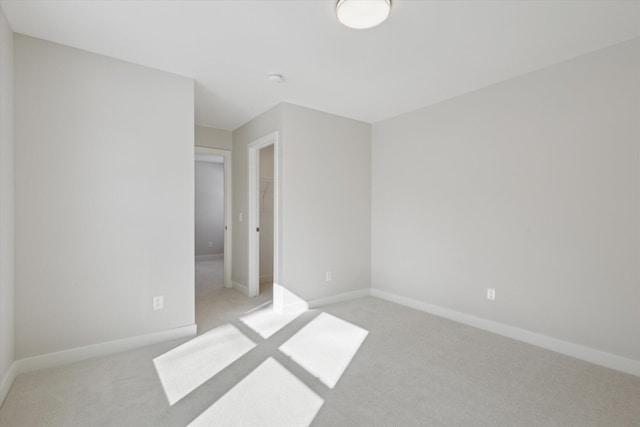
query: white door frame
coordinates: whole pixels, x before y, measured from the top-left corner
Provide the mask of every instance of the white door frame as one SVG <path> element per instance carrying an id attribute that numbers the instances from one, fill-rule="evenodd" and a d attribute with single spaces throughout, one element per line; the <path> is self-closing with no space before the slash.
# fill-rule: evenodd
<path id="1" fill-rule="evenodd" d="M 274 244 L 273 252 L 274 256 L 273 277 L 274 287 L 279 281 L 279 254 L 280 236 L 279 231 L 280 223 L 279 216 L 280 170 L 280 155 L 279 136 L 277 130 L 248 144 L 248 240 L 248 295 L 253 297 L 259 295 L 259 234 L 257 230 L 259 226 L 259 157 L 258 153 L 260 149 L 273 145 L 274 149 Z"/>
<path id="2" fill-rule="evenodd" d="M 231 151 L 227 150 L 196 146 L 194 156 L 200 154 L 222 156 L 224 160 L 224 246 L 223 250 L 224 264 L 224 288 L 232 288 L 231 274 L 232 272 L 232 199 L 232 155 Z"/>

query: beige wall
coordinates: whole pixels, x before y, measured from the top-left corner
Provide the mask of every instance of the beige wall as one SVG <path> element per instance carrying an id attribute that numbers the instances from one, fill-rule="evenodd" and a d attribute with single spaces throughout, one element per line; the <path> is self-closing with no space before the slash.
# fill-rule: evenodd
<path id="1" fill-rule="evenodd" d="M 280 185 L 280 284 L 303 299 L 310 300 L 370 287 L 370 226 L 371 128 L 368 124 L 302 107 L 283 103 L 234 131 L 234 224 L 236 232 L 234 236 L 234 281 L 247 285 L 247 225 L 246 220 L 247 198 L 247 144 L 274 131 L 279 131 L 281 147 L 280 156 L 282 179 Z M 325 282 L 326 271 L 333 271 L 333 281 Z M 245 223 L 237 222 L 240 211 L 244 214 Z"/>
<path id="2" fill-rule="evenodd" d="M 14 359 L 14 214 L 14 170 L 13 166 L 14 148 L 13 123 L 13 34 L 4 14 L 0 8 L 0 384 L 2 383 Z"/>
<path id="3" fill-rule="evenodd" d="M 429 107 L 373 125 L 373 288 L 378 289 L 634 359 L 640 361 L 640 285 L 640 40 L 635 40 L 590 54 Z M 496 302 L 486 300 L 486 288 L 496 288 Z"/>
<path id="4" fill-rule="evenodd" d="M 222 163 L 202 161 L 195 161 L 195 256 L 214 255 L 222 255 L 224 251 L 224 167 Z"/>
<path id="5" fill-rule="evenodd" d="M 242 285 L 248 285 L 248 221 L 247 217 L 248 207 L 248 152 L 247 147 L 250 142 L 276 131 L 282 133 L 282 103 L 233 131 L 233 236 L 233 257 L 232 280 Z M 241 213 L 244 220 L 238 219 Z"/>
<path id="6" fill-rule="evenodd" d="M 195 125 L 195 145 L 200 147 L 215 148 L 217 149 L 232 150 L 233 146 L 232 137 L 232 132 L 230 131 Z"/>
<path id="7" fill-rule="evenodd" d="M 15 35 L 16 296 L 16 358 L 23 358 L 70 348 L 171 329 L 194 324 L 194 110 L 193 80 L 28 37 Z M 156 295 L 164 295 L 164 310 L 152 311 L 152 298 Z"/>
<path id="8" fill-rule="evenodd" d="M 365 123 L 289 104 L 283 104 L 282 197 L 282 255 L 283 263 L 281 283 L 306 301 L 370 287 L 371 177 L 371 126 Z M 324 274 L 328 271 L 332 272 L 333 280 L 326 283 Z"/>

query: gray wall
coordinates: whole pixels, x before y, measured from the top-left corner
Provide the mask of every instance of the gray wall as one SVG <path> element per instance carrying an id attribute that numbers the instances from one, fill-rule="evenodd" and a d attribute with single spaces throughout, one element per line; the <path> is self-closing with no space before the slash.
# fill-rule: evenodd
<path id="1" fill-rule="evenodd" d="M 371 126 L 365 123 L 289 104 L 283 103 L 234 131 L 234 223 L 236 231 L 234 237 L 234 281 L 247 285 L 247 244 L 248 240 L 246 219 L 247 199 L 247 143 L 275 131 L 280 131 L 281 151 L 280 155 L 282 179 L 280 191 L 280 284 L 304 299 L 309 300 L 370 287 L 371 143 Z M 325 282 L 325 271 L 333 271 L 333 282 Z M 245 216 L 245 223 L 237 222 L 240 211 Z"/>
<path id="2" fill-rule="evenodd" d="M 375 288 L 631 358 L 640 361 L 640 287 L 638 283 L 640 264 L 640 40 L 631 41 L 590 54 L 429 107 L 373 125 L 373 184 L 372 283 Z M 488 287 L 497 289 L 497 301 L 489 303 L 485 296 Z"/>
<path id="3" fill-rule="evenodd" d="M 202 161 L 195 161 L 195 256 L 212 255 L 222 255 L 224 250 L 224 164 Z M 211 241 L 211 247 L 208 246 Z"/>
<path id="4" fill-rule="evenodd" d="M 217 149 L 232 150 L 233 145 L 232 140 L 232 133 L 231 131 L 195 125 L 195 145 L 200 147 L 215 148 Z"/>
<path id="5" fill-rule="evenodd" d="M 14 202 L 14 195 L 13 188 L 14 184 L 13 159 L 14 155 L 13 122 L 13 34 L 4 14 L 0 8 L 0 383 L 2 383 L 14 359 Z"/>
<path id="6" fill-rule="evenodd" d="M 16 272 L 16 359 L 194 324 L 194 151 L 194 97 L 192 80 L 25 36 L 15 35 L 15 84 Z M 164 310 L 152 311 L 153 295 L 164 295 Z"/>

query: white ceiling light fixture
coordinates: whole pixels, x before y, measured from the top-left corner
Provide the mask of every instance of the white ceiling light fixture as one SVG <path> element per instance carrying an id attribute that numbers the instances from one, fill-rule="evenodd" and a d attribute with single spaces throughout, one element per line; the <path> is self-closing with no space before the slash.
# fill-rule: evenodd
<path id="1" fill-rule="evenodd" d="M 338 20 L 344 25 L 353 29 L 365 29 L 372 28 L 379 25 L 386 20 L 390 13 L 391 7 L 391 0 L 338 0 L 336 6 L 336 12 Z"/>
<path id="2" fill-rule="evenodd" d="M 267 76 L 270 81 L 277 83 L 282 83 L 283 81 L 283 76 L 280 74 L 270 74 Z"/>

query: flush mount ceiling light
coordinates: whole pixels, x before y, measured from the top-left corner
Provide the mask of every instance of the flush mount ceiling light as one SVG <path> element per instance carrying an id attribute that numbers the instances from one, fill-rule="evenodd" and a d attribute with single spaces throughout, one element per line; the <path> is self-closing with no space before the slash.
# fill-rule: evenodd
<path id="1" fill-rule="evenodd" d="M 280 74 L 268 74 L 267 76 L 270 81 L 277 83 L 282 83 L 283 81 L 283 76 Z"/>
<path id="2" fill-rule="evenodd" d="M 374 27 L 386 20 L 389 15 L 391 7 L 391 0 L 338 0 L 336 6 L 336 12 L 338 20 L 344 25 L 350 28 L 357 29 L 366 29 Z"/>

